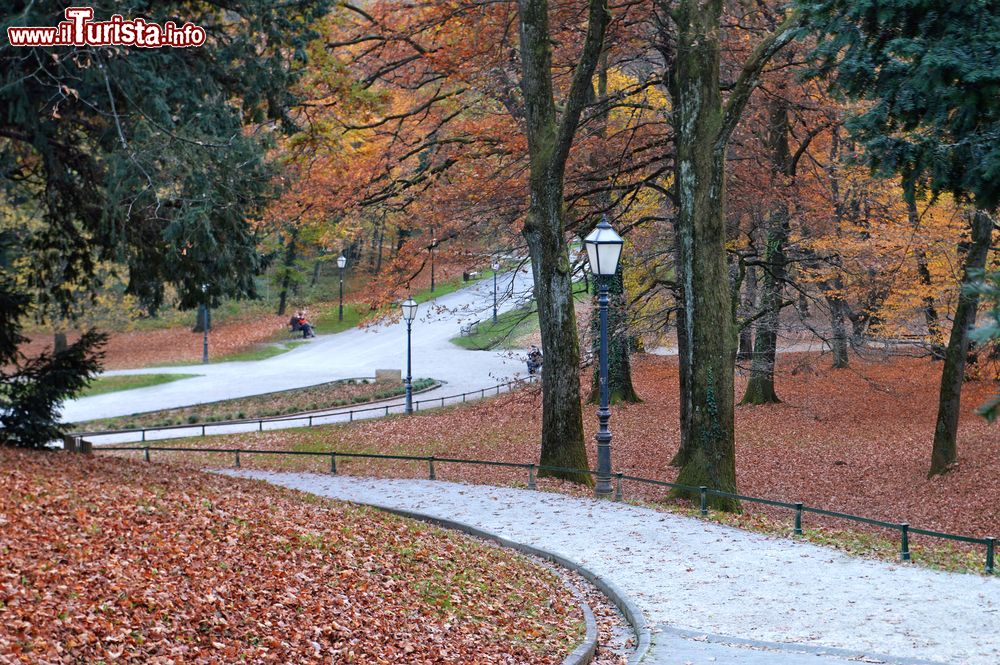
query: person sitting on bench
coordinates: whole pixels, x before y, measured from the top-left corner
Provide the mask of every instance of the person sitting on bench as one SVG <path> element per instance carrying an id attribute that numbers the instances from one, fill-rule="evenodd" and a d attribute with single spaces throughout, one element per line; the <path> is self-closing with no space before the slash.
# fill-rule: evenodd
<path id="1" fill-rule="evenodd" d="M 291 317 L 289 324 L 292 332 L 302 331 L 304 340 L 306 338 L 316 337 L 311 325 L 306 318 L 304 312 L 299 311 Z"/>

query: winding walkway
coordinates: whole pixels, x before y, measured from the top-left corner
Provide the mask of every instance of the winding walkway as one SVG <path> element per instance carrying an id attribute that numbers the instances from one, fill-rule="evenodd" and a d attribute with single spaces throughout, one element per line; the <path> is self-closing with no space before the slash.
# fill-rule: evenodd
<path id="1" fill-rule="evenodd" d="M 913 566 L 862 559 L 800 541 L 763 536 L 694 519 L 623 504 L 543 492 L 422 480 L 381 480 L 311 474 L 226 471 L 231 475 L 254 478 L 320 495 L 455 521 L 563 556 L 611 583 L 637 606 L 652 630 L 652 648 L 642 663 L 646 665 L 710 664 L 769 665 L 872 663 L 945 663 L 983 665 L 1000 664 L 1000 579 L 976 575 L 944 573 Z"/>
<path id="2" fill-rule="evenodd" d="M 365 328 L 354 328 L 340 333 L 320 336 L 288 352 L 265 360 L 112 371 L 107 375 L 163 373 L 197 373 L 195 377 L 149 387 L 70 400 L 63 407 L 61 417 L 64 422 L 76 422 L 186 406 L 314 385 L 340 379 L 375 376 L 375 369 L 406 369 L 406 329 L 402 321 Z M 491 317 L 493 301 L 493 280 L 489 279 L 421 304 L 412 327 L 412 373 L 414 378 L 427 377 L 444 381 L 440 394 L 454 394 L 481 389 L 524 376 L 525 370 L 523 354 L 488 351 L 466 351 L 449 342 L 466 323 Z M 530 297 L 532 279 L 528 268 L 498 276 L 499 312 L 513 308 L 518 300 Z"/>

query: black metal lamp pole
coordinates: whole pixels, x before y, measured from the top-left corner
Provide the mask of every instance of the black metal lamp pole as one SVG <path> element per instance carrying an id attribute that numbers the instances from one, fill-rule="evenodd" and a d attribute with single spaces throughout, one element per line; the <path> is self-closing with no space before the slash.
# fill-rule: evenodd
<path id="1" fill-rule="evenodd" d="M 592 273 L 598 288 L 598 301 L 600 320 L 599 380 L 600 400 L 598 412 L 599 427 L 595 437 L 597 445 L 597 469 L 595 489 L 595 495 L 599 497 L 610 497 L 613 491 L 611 480 L 611 447 L 612 435 L 610 431 L 608 344 L 607 316 L 609 300 L 608 289 L 608 280 L 615 276 L 623 244 L 623 241 L 603 217 L 600 223 L 584 240 Z"/>
<path id="2" fill-rule="evenodd" d="M 413 410 L 412 403 L 412 384 L 411 361 L 411 320 L 406 322 L 407 326 L 407 372 L 405 386 L 405 414 L 412 414 Z"/>
<path id="3" fill-rule="evenodd" d="M 436 239 L 434 236 L 433 227 L 431 230 L 432 240 L 430 248 L 431 272 L 431 285 L 430 289 L 432 293 L 435 291 L 435 271 L 434 252 L 434 248 L 436 245 Z"/>
<path id="4" fill-rule="evenodd" d="M 493 293 L 493 308 L 492 321 L 495 326 L 497 323 L 497 274 L 500 266 L 498 261 L 494 261 L 492 265 L 494 286 Z"/>
<path id="5" fill-rule="evenodd" d="M 412 395 L 411 346 L 411 326 L 417 310 L 417 303 L 411 298 L 409 298 L 401 304 L 402 313 L 407 327 L 407 368 L 405 382 L 405 403 L 404 412 L 407 414 L 413 414 Z"/>
<path id="6" fill-rule="evenodd" d="M 339 299 L 338 321 L 343 321 L 343 295 L 344 273 L 346 265 L 346 258 L 342 255 L 338 257 L 337 262 L 340 272 Z"/>
<path id="7" fill-rule="evenodd" d="M 597 449 L 597 471 L 595 493 L 599 496 L 604 496 L 612 494 L 611 473 L 611 447 L 612 435 L 609 428 L 610 413 L 609 404 L 607 325 L 607 314 L 609 299 L 607 281 L 608 277 L 601 277 L 600 282 L 598 300 L 600 319 L 600 337 L 599 372 L 600 402 L 598 412 L 599 427 L 596 435 Z"/>
<path id="8" fill-rule="evenodd" d="M 204 310 L 203 327 L 203 364 L 209 363 L 208 348 L 209 312 L 207 297 L 207 285 L 203 284 L 202 286 L 203 296 L 203 302 L 201 306 Z"/>

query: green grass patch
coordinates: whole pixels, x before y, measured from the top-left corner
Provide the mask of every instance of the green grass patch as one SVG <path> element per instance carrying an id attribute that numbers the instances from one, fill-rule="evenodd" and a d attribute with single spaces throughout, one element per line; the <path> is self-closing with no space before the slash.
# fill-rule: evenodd
<path id="1" fill-rule="evenodd" d="M 339 306 L 337 305 L 329 309 L 321 311 L 312 323 L 314 330 L 317 334 L 335 334 L 358 326 L 370 311 L 366 305 L 355 303 L 345 303 L 343 321 L 339 320 Z"/>
<path id="2" fill-rule="evenodd" d="M 232 354 L 221 356 L 214 360 L 210 358 L 211 363 L 231 362 L 242 361 L 256 361 L 268 359 L 288 352 L 305 343 L 304 340 L 283 343 L 262 345 L 243 351 Z"/>
<path id="3" fill-rule="evenodd" d="M 171 382 L 196 376 L 196 374 L 139 374 L 135 375 L 120 375 L 100 377 L 94 380 L 80 392 L 79 397 L 86 397 L 127 390 L 137 389 Z"/>
<path id="4" fill-rule="evenodd" d="M 498 315 L 496 325 L 492 321 L 492 317 L 485 319 L 478 324 L 472 334 L 453 338 L 451 342 L 463 348 L 471 350 L 491 350 L 497 348 L 513 348 L 517 339 L 538 329 L 538 319 L 534 307 L 528 308 L 516 308 Z"/>

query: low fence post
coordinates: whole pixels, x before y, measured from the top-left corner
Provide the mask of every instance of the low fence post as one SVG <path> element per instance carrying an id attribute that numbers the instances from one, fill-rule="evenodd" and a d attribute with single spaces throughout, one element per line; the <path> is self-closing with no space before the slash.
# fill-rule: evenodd
<path id="1" fill-rule="evenodd" d="M 203 438 L 206 434 L 206 428 L 205 424 L 202 424 L 201 429 L 201 435 Z"/>
<path id="2" fill-rule="evenodd" d="M 901 535 L 901 542 L 900 559 L 903 561 L 909 561 L 911 558 L 909 547 L 909 523 L 901 523 L 900 525 Z"/>
<path id="3" fill-rule="evenodd" d="M 440 406 L 442 407 L 444 406 L 445 398 L 446 397 L 441 397 L 440 402 Z"/>
<path id="4" fill-rule="evenodd" d="M 429 480 L 436 480 L 435 470 L 434 463 L 434 456 L 428 457 L 429 471 Z"/>
<path id="5" fill-rule="evenodd" d="M 699 486 L 700 494 L 700 513 L 703 517 L 708 515 L 707 498 L 707 486 Z"/>
<path id="6" fill-rule="evenodd" d="M 462 402 L 465 403 L 466 401 L 466 393 L 463 393 L 462 396 Z"/>
<path id="7" fill-rule="evenodd" d="M 331 474 L 336 475 L 337 473 L 336 456 L 336 452 L 331 453 L 330 460 L 330 470 Z"/>
<path id="8" fill-rule="evenodd" d="M 614 501 L 619 501 L 619 502 L 623 500 L 623 493 L 622 489 L 623 479 L 623 473 L 621 472 L 616 473 L 617 478 L 617 482 L 616 489 L 614 497 Z"/>
<path id="9" fill-rule="evenodd" d="M 146 463 L 150 462 L 150 449 L 147 445 L 144 449 L 144 457 Z"/>
<path id="10" fill-rule="evenodd" d="M 353 422 L 354 416 L 354 412 L 355 411 L 351 410 L 349 412 L 349 422 Z"/>
<path id="11" fill-rule="evenodd" d="M 995 568 L 994 563 L 995 539 L 994 537 L 987 537 L 985 540 L 987 541 L 986 560 L 985 572 L 988 574 L 992 574 Z"/>
<path id="12" fill-rule="evenodd" d="M 262 432 L 263 430 L 263 420 L 259 420 L 258 422 L 259 428 L 259 432 Z"/>
<path id="13" fill-rule="evenodd" d="M 795 510 L 794 535 L 800 536 L 803 535 L 802 526 L 802 515 L 803 503 L 797 502 L 795 505 Z"/>
<path id="14" fill-rule="evenodd" d="M 311 427 L 313 426 L 313 417 L 311 414 L 308 419 L 308 426 Z"/>
<path id="15" fill-rule="evenodd" d="M 537 488 L 535 478 L 535 465 L 530 463 L 528 470 L 529 471 L 527 488 L 530 490 L 534 490 Z"/>
<path id="16" fill-rule="evenodd" d="M 387 404 L 385 407 L 385 416 L 388 416 L 389 414 L 389 407 Z"/>
<path id="17" fill-rule="evenodd" d="M 141 436 L 141 441 L 144 442 L 146 441 L 146 430 L 144 429 L 142 429 Z"/>
<path id="18" fill-rule="evenodd" d="M 237 469 L 241 468 L 241 464 L 240 451 L 238 448 L 235 452 L 235 466 Z"/>

